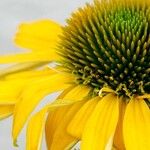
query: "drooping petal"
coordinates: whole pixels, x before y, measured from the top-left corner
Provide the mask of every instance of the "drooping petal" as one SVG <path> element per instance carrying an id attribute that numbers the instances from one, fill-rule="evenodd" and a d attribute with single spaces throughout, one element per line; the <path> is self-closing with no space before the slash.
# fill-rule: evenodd
<path id="1" fill-rule="evenodd" d="M 43 129 L 44 129 L 46 114 L 48 109 L 47 107 L 43 109 L 33 116 L 30 120 L 28 125 L 27 130 L 26 142 L 27 142 L 26 146 L 26 150 L 40 150 L 41 148 L 41 142 L 43 133 Z"/>
<path id="2" fill-rule="evenodd" d="M 33 22 L 23 23 L 19 26 L 18 32 L 16 35 L 15 40 L 16 44 L 22 47 L 27 48 L 28 48 L 34 51 L 38 51 L 42 52 L 45 51 L 49 51 L 54 50 L 58 41 L 59 41 L 58 35 L 60 35 L 62 31 L 61 26 L 57 23 L 53 21 L 48 19 L 43 19 L 45 20 L 38 20 Z"/>
<path id="3" fill-rule="evenodd" d="M 125 149 L 123 137 L 123 123 L 124 115 L 126 107 L 127 102 L 123 99 L 121 98 L 118 100 L 120 101 L 119 104 L 119 117 L 115 133 L 113 143 L 114 148 L 118 149 L 119 150 L 123 150 Z"/>
<path id="4" fill-rule="evenodd" d="M 65 95 L 64 99 L 70 101 L 83 100 L 81 99 L 86 98 L 87 100 L 88 96 L 88 95 L 91 89 L 90 87 L 82 85 L 78 85 Z"/>
<path id="5" fill-rule="evenodd" d="M 45 130 L 46 128 L 45 135 L 46 133 L 46 138 L 47 146 L 49 150 L 51 149 L 51 146 L 53 139 L 54 134 L 57 128 L 60 124 L 60 123 L 64 118 L 68 111 L 70 107 L 66 106 L 65 106 L 61 108 L 58 108 L 58 109 L 54 111 L 49 113 L 46 123 L 46 127 Z M 72 138 L 70 135 L 70 139 L 72 140 Z M 67 132 L 66 134 L 68 135 Z"/>
<path id="6" fill-rule="evenodd" d="M 39 66 L 41 64 L 39 63 L 45 62 L 50 63 L 48 62 L 56 60 L 57 55 L 53 52 L 54 53 L 46 52 L 31 52 L 29 53 L 25 53 L 9 55 L 0 56 L 0 62 L 1 64 L 10 63 L 19 63 L 38 62 Z"/>
<path id="7" fill-rule="evenodd" d="M 57 72 L 53 71 L 55 70 L 47 69 L 41 69 L 43 70 L 38 70 L 26 71 L 9 75 L 2 80 L 1 78 L 0 83 L 0 105 L 13 104 L 17 103 L 19 99 L 18 97 L 19 97 L 21 92 L 26 86 L 28 84 L 34 81 L 40 80 L 42 78 L 46 78 L 44 77 L 49 76 Z"/>
<path id="8" fill-rule="evenodd" d="M 82 150 L 104 150 L 107 146 L 109 143 L 109 148 L 111 149 L 113 138 L 115 131 L 118 119 L 119 113 L 119 102 L 116 96 L 112 94 L 108 94 L 98 103 L 94 111 L 87 122 L 87 123 L 83 132 L 81 147 Z"/>
<path id="9" fill-rule="evenodd" d="M 67 106 L 67 108 L 72 108 L 73 103 L 75 105 L 76 101 L 72 101 L 72 103 L 70 100 L 70 102 L 63 100 L 62 99 L 66 93 L 70 91 L 73 87 L 71 87 L 67 89 L 58 97 L 58 100 L 56 100 L 50 104 L 46 106 L 41 110 L 33 116 L 31 118 L 29 121 L 27 129 L 27 138 L 26 149 L 29 150 L 39 150 L 41 146 L 42 137 L 43 133 L 44 125 L 45 125 L 46 117 L 47 112 L 52 113 L 58 108 L 61 109 L 62 106 L 63 108 Z M 77 102 L 78 104 L 78 99 Z M 69 135 L 68 137 L 70 138 Z M 71 138 L 72 140 L 72 137 Z"/>
<path id="10" fill-rule="evenodd" d="M 69 106 L 65 106 L 54 111 L 50 113 L 46 122 L 46 137 L 47 145 L 49 150 L 54 149 L 65 149 L 67 145 L 68 147 L 72 146 L 69 144 L 73 144 L 78 140 L 74 138 L 67 133 L 67 126 L 72 118 L 75 114 L 85 102 L 83 101 L 84 102 L 79 102 L 75 104 L 71 107 Z M 85 86 L 76 86 L 64 95 L 63 95 L 62 99 L 69 102 L 80 101 L 85 98 L 88 94 L 90 90 L 91 89 Z"/>
<path id="11" fill-rule="evenodd" d="M 72 118 L 80 108 L 80 106 L 81 108 L 83 104 L 84 106 L 85 101 L 81 101 L 83 102 L 78 102 L 75 104 L 74 104 L 70 107 L 68 107 L 68 109 L 64 115 L 62 119 L 57 126 L 57 127 L 53 135 L 52 141 L 49 149 L 51 150 L 52 149 L 60 150 L 65 149 L 69 149 L 69 147 L 73 144 L 79 140 L 75 138 L 70 135 L 67 131 L 67 126 L 69 122 L 70 122 Z M 65 107 L 67 107 L 66 105 Z M 61 114 L 61 111 L 60 112 Z"/>
<path id="12" fill-rule="evenodd" d="M 65 106 L 61 108 L 59 108 L 59 109 L 55 111 L 50 113 L 47 120 L 46 125 L 46 137 L 47 145 L 48 149 L 51 149 L 51 147 L 53 140 L 54 134 L 59 124 L 59 122 L 61 122 L 64 118 L 67 113 L 67 111 L 68 111 L 70 107 Z M 68 137 L 66 138 L 70 140 L 68 141 L 72 141 L 74 140 L 72 136 L 69 136 L 67 132 L 66 132 L 64 136 L 64 137 Z M 63 138 L 61 143 L 58 144 L 64 145 L 63 140 L 65 139 Z M 66 146 L 66 143 L 65 144 Z"/>
<path id="13" fill-rule="evenodd" d="M 123 131 L 125 146 L 127 150 L 131 150 L 135 149 L 138 150 L 146 150 L 150 149 L 150 142 L 149 138 L 150 132 L 150 110 L 149 108 L 143 99 L 132 99 L 127 106 L 124 119 L 123 126 Z"/>
<path id="14" fill-rule="evenodd" d="M 14 112 L 13 132 L 13 138 L 15 142 L 19 133 L 26 121 L 28 117 L 33 110 L 41 100 L 43 97 L 53 92 L 58 91 L 65 89 L 70 85 L 66 83 L 71 80 L 72 80 L 72 77 L 70 75 L 66 74 L 53 74 L 55 75 L 48 76 L 44 78 L 39 79 L 39 80 L 28 85 L 24 91 L 22 93 L 20 97 L 21 99 L 16 105 Z"/>
<path id="15" fill-rule="evenodd" d="M 32 52 L 26 53 L 22 53 L 14 55 L 8 55 L 0 56 L 0 63 L 28 63 L 35 62 L 39 63 L 36 65 L 40 65 L 40 63 L 54 61 L 59 59 L 59 55 L 56 53 L 56 49 L 57 43 L 59 40 L 58 34 L 59 35 L 60 35 L 62 31 L 61 26 L 58 24 L 50 20 L 46 19 L 44 20 L 39 20 L 34 22 L 28 23 L 24 23 L 19 26 L 18 32 L 16 35 L 15 39 L 15 43 L 21 47 L 26 48 L 32 50 Z"/>
<path id="16" fill-rule="evenodd" d="M 29 63 L 21 63 L 14 65 L 12 65 L 8 67 L 4 68 L 0 70 L 0 78 L 3 78 L 7 76 L 8 75 L 14 74 L 25 71 L 31 70 L 42 66 L 48 63 L 49 62 L 31 62 Z"/>
<path id="17" fill-rule="evenodd" d="M 23 87 L 26 83 L 28 81 L 24 80 L 2 80 L 4 81 L 0 81 L 0 105 L 16 104 L 14 103 L 18 102 L 18 97 Z"/>
<path id="18" fill-rule="evenodd" d="M 45 67 L 40 70 L 27 70 L 20 72 L 15 73 L 8 75 L 6 75 L 8 76 L 4 78 L 8 80 L 13 79 L 14 80 L 15 79 L 19 79 L 17 78 L 22 79 L 27 79 L 32 78 L 32 80 L 38 77 L 42 77 L 41 76 L 43 77 L 49 75 L 51 75 L 57 72 L 54 70 L 56 68 L 52 69 L 48 67 Z"/>
<path id="19" fill-rule="evenodd" d="M 14 109 L 14 105 L 0 105 L 0 120 L 5 118 L 9 116 L 13 113 Z"/>
<path id="20" fill-rule="evenodd" d="M 67 106 L 63 107 L 49 113 L 46 123 L 45 130 L 46 137 L 47 147 L 50 149 L 51 144 L 53 136 L 53 133 L 54 135 L 56 129 L 59 124 L 59 123 L 65 115 L 67 111 L 69 108 L 70 107 L 65 107 Z M 63 91 L 63 93 L 57 98 L 59 99 L 63 99 L 67 93 L 71 91 L 74 87 L 71 87 L 67 89 Z"/>
<path id="21" fill-rule="evenodd" d="M 78 139 L 80 139 L 83 132 L 83 130 L 87 121 L 89 117 L 92 113 L 95 107 L 99 101 L 100 100 L 99 97 L 96 97 L 92 99 L 85 103 L 81 108 L 76 114 L 73 118 L 69 124 L 67 129 L 68 133 L 77 138 Z"/>

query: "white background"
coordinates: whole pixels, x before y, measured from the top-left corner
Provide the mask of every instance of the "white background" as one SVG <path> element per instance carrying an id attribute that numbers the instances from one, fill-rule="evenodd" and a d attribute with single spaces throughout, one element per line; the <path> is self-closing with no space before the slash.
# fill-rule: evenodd
<path id="1" fill-rule="evenodd" d="M 16 31 L 17 26 L 20 22 L 25 21 L 29 21 L 38 19 L 43 18 L 49 18 L 54 20 L 62 24 L 66 23 L 65 22 L 65 19 L 69 17 L 72 11 L 76 10 L 78 7 L 83 6 L 87 2 L 92 2 L 92 0 L 0 0 L 0 54 L 14 53 L 19 50 L 14 46 L 13 41 L 13 36 Z M 25 128 L 19 137 L 18 140 L 19 148 L 15 148 L 12 146 L 11 129 L 12 124 L 12 120 L 13 119 L 9 118 L 8 119 L 0 122 L 0 150 L 24 150 L 25 148 Z M 48 101 L 54 97 L 56 95 L 52 95 L 48 97 L 47 97 L 43 103 L 36 109 L 38 109 L 45 105 Z M 42 149 L 42 150 L 46 150 L 45 144 L 43 144 Z"/>

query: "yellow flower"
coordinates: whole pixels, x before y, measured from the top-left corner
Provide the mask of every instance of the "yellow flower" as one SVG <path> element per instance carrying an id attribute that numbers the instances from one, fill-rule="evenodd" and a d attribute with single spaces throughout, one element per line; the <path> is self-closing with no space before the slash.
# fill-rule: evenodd
<path id="1" fill-rule="evenodd" d="M 15 145 L 18 136 L 36 106 L 41 102 L 43 97 L 51 93 L 59 91 L 60 95 L 51 103 L 43 108 L 37 113 L 31 116 L 28 122 L 27 133 L 27 139 L 26 150 L 39 150 L 41 145 L 42 136 L 45 128 L 47 148 L 50 150 L 58 150 L 69 149 L 80 140 L 82 150 L 102 150 L 106 149 L 133 150 L 150 150 L 150 141 L 149 137 L 150 133 L 150 66 L 150 0 L 127 0 L 123 1 L 115 0 L 103 1 L 95 0 L 93 4 L 88 4 L 83 8 L 72 14 L 71 18 L 67 20 L 66 26 L 61 26 L 49 20 L 41 20 L 30 23 L 25 23 L 20 26 L 15 38 L 16 44 L 24 48 L 30 49 L 32 52 L 18 54 L 11 56 L 0 56 L 0 63 L 10 63 L 12 66 L 1 71 L 0 102 L 0 118 L 2 119 L 13 114 L 13 125 L 12 134 Z"/>

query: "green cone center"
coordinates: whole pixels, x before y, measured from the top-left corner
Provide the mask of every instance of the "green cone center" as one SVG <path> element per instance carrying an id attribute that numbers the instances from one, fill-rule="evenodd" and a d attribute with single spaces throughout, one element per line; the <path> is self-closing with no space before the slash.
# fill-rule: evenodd
<path id="1" fill-rule="evenodd" d="M 61 65 L 69 72 L 75 74 L 77 83 L 91 86 L 94 90 L 98 90 L 105 86 L 110 88 L 116 91 L 119 95 L 128 96 L 137 95 L 141 95 L 145 93 L 150 93 L 150 5 L 142 5 L 139 3 L 132 3 L 127 6 L 125 2 L 120 4 L 113 4 L 113 1 L 100 3 L 102 2 L 95 1 L 95 3 L 87 6 L 73 14 L 71 18 L 67 20 L 67 25 L 63 29 L 63 35 L 61 35 L 61 41 L 59 45 L 59 52 L 62 57 Z"/>

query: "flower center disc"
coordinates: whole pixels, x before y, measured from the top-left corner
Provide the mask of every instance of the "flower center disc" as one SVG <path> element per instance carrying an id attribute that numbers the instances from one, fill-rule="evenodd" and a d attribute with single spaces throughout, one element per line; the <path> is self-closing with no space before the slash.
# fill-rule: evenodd
<path id="1" fill-rule="evenodd" d="M 144 2 L 137 2 L 134 0 L 124 2 L 116 0 L 106 1 L 101 2 L 97 1 L 90 5 L 87 4 L 83 9 L 79 9 L 76 13 L 72 14 L 71 18 L 67 20 L 67 25 L 63 29 L 63 33 L 61 36 L 61 41 L 59 45 L 59 53 L 62 57 L 61 65 L 69 72 L 75 74 L 77 83 L 92 86 L 93 88 L 98 90 L 105 86 L 109 87 L 114 90 L 117 91 L 118 95 L 129 96 L 137 94 L 150 93 L 150 7 Z"/>

